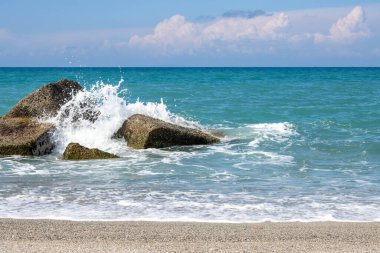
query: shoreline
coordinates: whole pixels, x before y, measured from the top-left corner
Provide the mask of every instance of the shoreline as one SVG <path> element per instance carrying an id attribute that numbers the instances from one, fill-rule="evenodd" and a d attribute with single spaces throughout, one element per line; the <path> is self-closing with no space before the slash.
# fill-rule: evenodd
<path id="1" fill-rule="evenodd" d="M 257 221 L 240 221 L 218 220 L 205 220 L 191 219 L 185 220 L 167 219 L 169 220 L 161 219 L 98 219 L 79 219 L 59 216 L 57 217 L 52 217 L 49 216 L 45 217 L 0 217 L 0 221 L 7 220 L 17 220 L 40 221 L 50 221 L 73 222 L 79 222 L 108 223 L 118 222 L 125 223 L 141 222 L 154 223 L 192 223 L 215 224 L 253 224 L 275 223 L 314 223 L 359 223 L 380 223 L 380 219 L 372 220 L 305 220 L 301 219 L 287 220 L 279 220 L 265 219 Z"/>
<path id="2" fill-rule="evenodd" d="M 376 252 L 380 247 L 380 222 L 272 222 L 250 223 L 217 223 L 195 222 L 167 222 L 145 221 L 79 221 L 36 219 L 16 219 L 0 218 L 0 252 L 7 252 L 256 252 L 282 252 L 286 251 L 295 252 Z"/>

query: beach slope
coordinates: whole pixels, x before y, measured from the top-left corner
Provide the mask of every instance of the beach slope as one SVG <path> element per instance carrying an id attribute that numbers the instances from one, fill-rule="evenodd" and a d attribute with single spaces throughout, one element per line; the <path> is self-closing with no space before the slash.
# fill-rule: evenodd
<path id="1" fill-rule="evenodd" d="M 49 220 L 0 219 L 0 252 L 152 252 L 377 252 L 380 248 L 380 222 L 360 223 L 323 222 L 302 223 L 298 222 L 280 223 L 267 222 L 263 223 L 237 224 L 180 222 L 84 222 Z"/>

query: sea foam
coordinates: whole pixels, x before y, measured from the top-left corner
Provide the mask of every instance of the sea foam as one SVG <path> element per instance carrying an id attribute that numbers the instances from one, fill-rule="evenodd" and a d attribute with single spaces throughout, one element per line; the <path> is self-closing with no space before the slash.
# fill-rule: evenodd
<path id="1" fill-rule="evenodd" d="M 125 150 L 125 142 L 111 138 L 114 134 L 121 126 L 126 119 L 134 114 L 143 114 L 166 121 L 171 123 L 189 127 L 198 127 L 197 123 L 186 120 L 178 115 L 172 114 L 162 100 L 158 103 L 150 102 L 144 103 L 138 100 L 130 103 L 124 99 L 127 89 L 121 89 L 121 85 L 124 81 L 122 78 L 117 85 L 107 84 L 101 81 L 97 82 L 90 88 L 77 93 L 72 100 L 65 104 L 59 111 L 57 116 L 44 120 L 55 125 L 56 130 L 53 137 L 56 144 L 55 153 L 62 153 L 69 142 L 76 142 L 88 147 L 95 148 L 99 148 L 106 151 L 119 154 Z"/>
<path id="2" fill-rule="evenodd" d="M 176 94 L 162 92 L 166 102 L 161 101 L 159 96 L 153 101 L 130 100 L 129 91 L 123 90 L 123 79 L 114 85 L 100 81 L 81 92 L 60 111 L 57 117 L 45 120 L 53 123 L 57 129 L 54 137 L 57 145 L 54 155 L 39 157 L 0 157 L 0 217 L 65 219 L 78 220 L 131 220 L 237 222 L 284 221 L 317 221 L 326 220 L 349 221 L 379 221 L 379 217 L 378 160 L 375 151 L 378 132 L 376 125 L 365 128 L 353 128 L 344 124 L 321 124 L 318 119 L 314 124 L 313 112 L 301 116 L 296 114 L 305 102 L 288 101 L 295 109 L 284 115 L 268 116 L 267 110 L 282 108 L 277 96 L 266 100 L 261 96 L 248 102 L 256 105 L 250 107 L 247 101 L 235 102 L 237 95 L 254 93 L 257 88 L 268 88 L 267 83 L 252 85 L 244 83 L 251 77 L 243 73 L 231 71 L 231 80 L 241 76 L 245 79 L 231 85 L 231 89 L 212 88 L 215 93 L 204 92 L 199 84 L 208 79 L 210 73 L 191 72 L 183 86 L 177 84 L 178 77 L 164 80 L 165 85 L 153 83 L 158 80 L 148 77 L 141 82 L 141 75 L 157 76 L 157 70 L 133 70 L 128 73 L 144 85 L 132 90 L 137 93 L 146 87 L 152 88 L 152 95 L 165 88 Z M 142 113 L 173 123 L 191 127 L 213 127 L 225 136 L 222 142 L 214 145 L 181 148 L 137 150 L 126 147 L 125 141 L 110 138 L 125 119 L 136 113 Z M 68 142 L 77 142 L 89 147 L 97 147 L 121 155 L 121 159 L 86 161 L 62 161 L 60 156 Z M 178 105 L 176 109 L 201 121 L 209 116 L 208 125 L 203 126 L 172 113 L 170 101 L 189 101 Z M 286 91 L 294 92 L 302 88 L 291 76 L 291 88 Z M 333 122 L 337 122 L 336 115 L 325 112 L 317 117 L 335 118 Z M 202 106 L 210 108 L 207 112 L 191 110 Z M 362 116 L 376 107 L 363 107 Z M 321 97 L 319 86 L 314 86 L 319 88 L 313 91 Z M 350 149 L 342 148 L 341 143 L 349 145 Z M 314 113 L 320 113 L 320 107 L 316 107 Z M 271 109 L 266 108 L 272 103 L 276 106 Z M 365 92 L 366 101 L 367 95 L 378 93 Z M 275 79 L 276 84 L 284 79 Z M 280 121 L 278 117 L 290 119 Z"/>

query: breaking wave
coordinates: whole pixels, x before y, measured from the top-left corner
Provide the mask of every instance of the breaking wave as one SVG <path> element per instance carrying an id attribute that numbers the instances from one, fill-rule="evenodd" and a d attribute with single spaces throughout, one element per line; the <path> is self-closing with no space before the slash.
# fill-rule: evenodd
<path id="1" fill-rule="evenodd" d="M 369 206 L 351 199 L 350 195 L 342 194 L 337 198 L 326 195 L 314 195 L 313 188 L 329 192 L 326 185 L 319 185 L 319 181 L 308 182 L 311 191 L 306 193 L 299 189 L 297 184 L 289 185 L 288 179 L 293 172 L 294 181 L 308 173 L 324 173 L 306 165 L 300 169 L 294 154 L 288 150 L 302 138 L 295 123 L 288 122 L 242 124 L 233 128 L 221 125 L 216 129 L 212 129 L 224 136 L 221 143 L 213 145 L 181 148 L 134 150 L 127 147 L 125 141 L 111 138 L 126 119 L 134 114 L 143 114 L 186 127 L 209 128 L 170 112 L 167 106 L 162 100 L 157 102 L 128 101 L 128 91 L 122 88 L 123 79 L 114 85 L 98 81 L 90 88 L 77 93 L 72 100 L 63 106 L 56 117 L 44 120 L 57 126 L 53 137 L 56 145 L 53 155 L 39 158 L 29 158 L 15 157 L 2 159 L 0 165 L 0 175 L 5 178 L 18 177 L 18 183 L 28 185 L 17 188 L 2 188 L 3 197 L 0 201 L 0 217 L 57 218 L 87 220 L 154 220 L 252 222 L 267 220 L 355 220 L 378 220 L 379 205 Z M 91 161 L 73 162 L 60 160 L 60 156 L 69 142 L 77 142 L 87 147 L 101 149 L 123 157 L 112 161 Z M 37 177 L 43 177 L 37 188 L 27 183 Z M 369 184 L 366 180 L 360 184 Z M 28 205 L 29 209 L 21 208 Z"/>
<path id="2" fill-rule="evenodd" d="M 127 92 L 127 89 L 121 89 L 121 85 L 124 81 L 122 78 L 117 85 L 106 84 L 101 81 L 98 82 L 89 89 L 77 93 L 72 100 L 65 104 L 60 110 L 57 116 L 46 120 L 46 121 L 54 124 L 57 128 L 53 137 L 57 145 L 55 151 L 59 153 L 63 152 L 68 143 L 72 142 L 76 142 L 88 147 L 101 149 L 110 152 L 120 154 L 125 148 L 125 143 L 111 138 L 114 134 L 121 126 L 125 120 L 134 114 L 143 114 L 166 121 L 171 123 L 189 127 L 199 127 L 197 123 L 185 119 L 177 115 L 172 114 L 162 100 L 162 98 L 160 103 L 149 102 L 145 103 L 138 100 L 134 102 L 126 101 L 124 98 Z"/>

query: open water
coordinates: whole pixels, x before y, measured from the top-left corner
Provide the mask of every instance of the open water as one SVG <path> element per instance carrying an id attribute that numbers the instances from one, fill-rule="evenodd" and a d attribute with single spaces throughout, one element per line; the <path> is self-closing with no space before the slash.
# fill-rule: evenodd
<path id="1" fill-rule="evenodd" d="M 323 221 L 327 220 L 348 221 L 380 221 L 380 68 L 0 68 L 0 115 L 4 114 L 22 98 L 48 82 L 54 82 L 64 78 L 76 80 L 87 89 L 70 102 L 70 108 L 76 108 L 82 100 L 92 98 L 101 114 L 95 124 L 84 120 L 73 124 L 59 117 L 42 120 L 54 123 L 57 127 L 54 137 L 56 147 L 52 155 L 32 158 L 16 156 L 0 157 L 0 217 L 69 219 L 76 220 L 130 220 L 256 222 L 267 220 L 278 221 Z M 135 113 L 147 114 L 173 123 L 224 134 L 221 144 L 207 146 L 177 147 L 162 149 L 134 150 L 127 147 L 124 141 L 110 139 L 124 120 Z M 63 151 L 68 142 L 78 142 L 86 147 L 98 148 L 120 155 L 121 159 L 72 162 L 60 160 Z"/>

